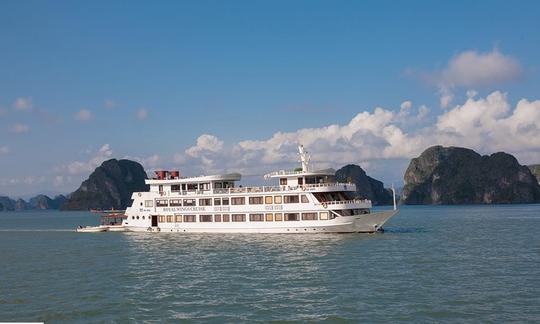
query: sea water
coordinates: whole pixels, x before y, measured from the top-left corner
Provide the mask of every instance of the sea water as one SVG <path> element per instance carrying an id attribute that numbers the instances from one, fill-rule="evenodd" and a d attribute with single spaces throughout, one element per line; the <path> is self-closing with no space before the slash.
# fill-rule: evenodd
<path id="1" fill-rule="evenodd" d="M 495 206 L 434 206 L 402 207 L 400 213 L 387 223 L 385 234 L 245 234 L 89 233 L 75 233 L 76 225 L 98 224 L 96 216 L 86 212 L 0 212 L 0 321 L 90 322 L 167 321 L 190 320 L 216 322 L 269 321 L 390 322 L 540 322 L 540 205 L 499 205 Z"/>

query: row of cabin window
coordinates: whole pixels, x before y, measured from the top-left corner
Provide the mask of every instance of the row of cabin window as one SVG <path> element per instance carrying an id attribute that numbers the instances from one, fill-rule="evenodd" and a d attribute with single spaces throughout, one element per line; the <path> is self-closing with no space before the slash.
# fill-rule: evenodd
<path id="1" fill-rule="evenodd" d="M 210 183 L 190 183 L 188 184 L 183 184 L 171 185 L 171 190 L 172 192 L 183 191 L 210 190 Z M 234 183 L 230 182 L 215 182 L 213 186 L 215 188 L 213 189 L 232 188 Z M 160 191 L 164 191 L 163 190 L 162 186 L 159 187 Z"/>
<path id="2" fill-rule="evenodd" d="M 288 221 L 311 220 L 328 220 L 329 216 L 328 212 L 319 212 L 319 219 L 316 212 L 312 212 L 308 213 L 284 213 L 249 214 L 249 222 L 261 222 L 265 221 L 269 222 L 276 221 Z M 246 214 L 216 214 L 214 215 L 199 215 L 199 222 L 246 222 Z M 160 223 L 165 223 L 196 222 L 196 215 L 160 215 L 158 219 Z"/>
<path id="3" fill-rule="evenodd" d="M 263 204 L 301 203 L 308 203 L 309 201 L 306 195 L 286 195 L 282 196 L 266 196 L 248 197 L 248 201 L 250 205 Z M 156 207 L 196 206 L 196 199 L 156 199 Z M 245 197 L 232 197 L 230 200 L 230 205 L 245 205 L 246 200 Z M 214 198 L 213 205 L 217 206 L 224 205 L 229 205 L 229 200 L 229 198 Z M 212 206 L 212 198 L 199 198 L 199 206 Z M 153 207 L 153 200 L 145 200 L 145 207 Z"/>

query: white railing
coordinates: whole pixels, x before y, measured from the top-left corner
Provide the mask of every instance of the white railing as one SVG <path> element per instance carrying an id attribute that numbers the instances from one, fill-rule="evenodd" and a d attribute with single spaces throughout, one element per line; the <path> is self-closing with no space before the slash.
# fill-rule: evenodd
<path id="1" fill-rule="evenodd" d="M 352 204 L 367 204 L 371 203 L 371 201 L 367 199 L 355 199 L 353 200 L 333 201 L 328 201 L 315 204 L 318 205 L 333 205 Z"/>
<path id="2" fill-rule="evenodd" d="M 266 176 L 263 177 L 268 178 L 273 176 L 284 175 L 292 175 L 305 173 L 305 171 L 299 170 L 301 171 L 289 170 L 282 170 L 278 171 L 275 171 L 264 175 Z"/>
<path id="3" fill-rule="evenodd" d="M 302 190 L 303 191 L 310 191 L 322 188 L 329 188 L 343 190 L 355 191 L 356 187 L 355 184 L 349 183 L 319 183 L 317 184 L 310 184 L 294 186 L 270 186 L 248 187 L 241 187 L 227 188 L 208 190 L 175 191 L 169 192 L 162 192 L 160 196 L 180 196 L 191 195 L 214 194 L 226 194 L 249 193 L 261 193 L 282 192 Z"/>

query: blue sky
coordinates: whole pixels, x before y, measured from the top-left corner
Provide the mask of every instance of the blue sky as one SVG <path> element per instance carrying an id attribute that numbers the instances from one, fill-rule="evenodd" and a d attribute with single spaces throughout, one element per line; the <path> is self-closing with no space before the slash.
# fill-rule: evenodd
<path id="1" fill-rule="evenodd" d="M 388 183 L 400 181 L 409 159 L 431 144 L 464 145 L 486 154 L 502 149 L 516 155 L 522 163 L 540 162 L 540 137 L 530 139 L 530 144 L 520 139 L 532 136 L 538 124 L 524 125 L 524 121 L 537 115 L 540 84 L 540 4 L 536 1 L 445 2 L 415 1 L 234 1 L 152 2 L 99 1 L 1 1 L 0 10 L 0 195 L 25 196 L 40 192 L 69 192 L 75 189 L 95 165 L 110 157 L 139 159 L 147 169 L 178 168 L 189 174 L 238 170 L 254 177 L 276 168 L 295 166 L 294 139 L 305 142 L 321 166 L 339 167 L 346 163 L 359 163 L 374 176 Z M 520 99 L 527 99 L 527 119 L 515 114 Z M 477 135 L 472 128 L 459 127 L 464 119 L 482 127 Z M 362 112 L 370 113 L 366 123 L 350 124 Z M 328 131 L 328 125 L 352 128 Z M 513 130 L 503 134 L 496 133 L 503 126 Z M 480 136 L 480 140 L 469 142 L 469 136 Z M 485 108 L 482 119 L 474 112 Z M 517 140 L 502 143 L 509 135 Z M 369 128 L 377 124 L 384 132 Z M 442 105 L 446 94 L 451 102 Z"/>

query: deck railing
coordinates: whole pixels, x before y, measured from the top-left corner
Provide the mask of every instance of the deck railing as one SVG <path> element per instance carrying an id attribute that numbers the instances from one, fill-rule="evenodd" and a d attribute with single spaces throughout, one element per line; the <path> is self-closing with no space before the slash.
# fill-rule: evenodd
<path id="1" fill-rule="evenodd" d="M 265 193 L 284 192 L 301 190 L 304 191 L 310 191 L 322 188 L 329 188 L 343 190 L 348 190 L 352 191 L 356 190 L 355 184 L 349 183 L 319 183 L 317 184 L 309 184 L 293 186 L 270 186 L 248 187 L 244 187 L 224 188 L 209 190 L 174 191 L 161 193 L 162 196 L 175 195 L 189 195 L 212 194 L 226 194 L 249 193 Z"/>
<path id="2" fill-rule="evenodd" d="M 353 200 L 333 201 L 328 201 L 315 204 L 318 205 L 333 205 L 352 204 L 367 204 L 371 203 L 371 201 L 367 199 L 355 199 Z"/>

